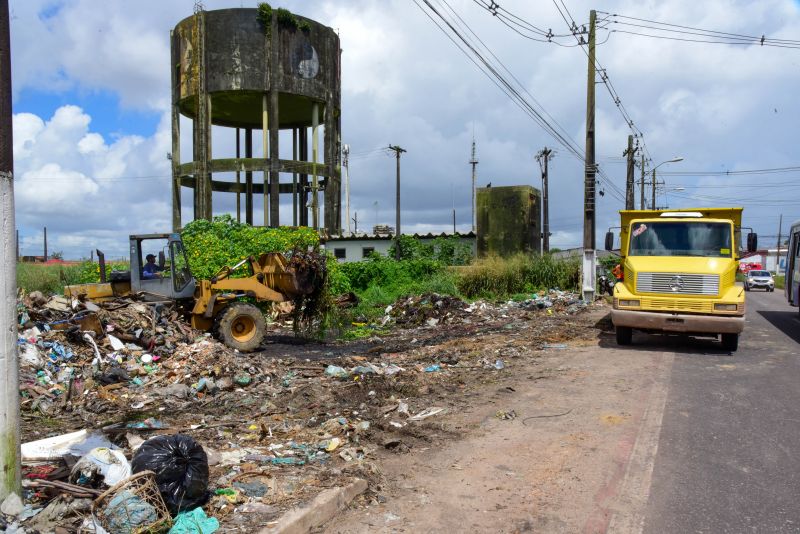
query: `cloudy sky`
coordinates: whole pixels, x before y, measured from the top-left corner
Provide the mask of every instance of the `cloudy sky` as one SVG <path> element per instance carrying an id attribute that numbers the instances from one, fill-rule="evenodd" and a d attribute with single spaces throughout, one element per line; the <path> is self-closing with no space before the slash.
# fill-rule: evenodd
<path id="1" fill-rule="evenodd" d="M 545 1 L 501 0 L 497 17 L 480 6 L 489 0 L 428 0 L 469 40 L 560 135 L 559 141 L 513 101 L 463 53 L 429 17 L 445 25 L 422 0 L 287 1 L 280 5 L 339 30 L 343 52 L 342 136 L 351 148 L 351 217 L 358 213 L 359 228 L 394 221 L 394 160 L 380 148 L 392 143 L 408 149 L 402 160 L 403 231 L 449 231 L 455 205 L 459 231 L 470 230 L 470 147 L 474 135 L 478 152 L 478 184 L 540 186 L 540 171 L 534 155 L 546 145 L 557 151 L 550 164 L 552 246 L 578 246 L 582 240 L 583 163 L 567 147 L 584 148 L 587 59 L 561 15 L 586 25 L 593 4 L 584 0 Z M 125 254 L 127 234 L 166 231 L 171 225 L 169 99 L 169 30 L 193 11 L 194 1 L 11 0 L 16 208 L 23 254 L 41 254 L 42 228 L 47 225 L 50 247 L 76 259 L 99 247 L 112 256 Z M 787 223 L 800 218 L 800 170 L 734 174 L 715 173 L 800 167 L 796 130 L 800 112 L 800 36 L 800 4 L 795 0 L 726 1 L 720 0 L 602 1 L 602 10 L 633 19 L 599 13 L 597 57 L 635 130 L 643 133 L 650 167 L 680 155 L 684 161 L 660 166 L 658 204 L 679 207 L 710 205 L 744 205 L 745 223 L 759 231 L 762 246 L 776 241 L 780 213 Z M 615 224 L 625 184 L 625 163 L 622 156 L 631 129 L 604 85 L 597 84 L 597 160 L 600 165 L 598 235 Z M 768 46 L 680 40 L 722 41 L 729 34 L 765 37 Z M 205 8 L 254 7 L 256 2 L 205 0 Z M 214 196 L 215 213 L 235 210 L 231 194 Z M 233 149 L 233 135 L 221 133 L 214 155 Z M 678 32 L 658 32 L 652 21 L 668 23 Z M 281 223 L 291 225 L 291 206 L 283 207 Z M 714 30 L 719 39 L 685 27 Z M 535 29 L 553 33 L 550 43 Z M 183 154 L 191 153 L 185 135 Z M 185 204 L 184 223 L 192 212 Z"/>

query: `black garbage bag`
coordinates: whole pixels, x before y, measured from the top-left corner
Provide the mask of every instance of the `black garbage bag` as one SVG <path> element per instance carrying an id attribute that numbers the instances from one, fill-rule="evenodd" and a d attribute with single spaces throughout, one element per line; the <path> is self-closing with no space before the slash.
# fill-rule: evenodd
<path id="1" fill-rule="evenodd" d="M 148 470 L 155 472 L 157 485 L 168 508 L 173 515 L 185 510 L 190 510 L 202 505 L 209 499 L 208 486 L 209 470 L 206 452 L 194 439 L 185 435 L 178 434 L 153 437 L 145 441 L 135 453 L 132 460 L 132 473 Z"/>

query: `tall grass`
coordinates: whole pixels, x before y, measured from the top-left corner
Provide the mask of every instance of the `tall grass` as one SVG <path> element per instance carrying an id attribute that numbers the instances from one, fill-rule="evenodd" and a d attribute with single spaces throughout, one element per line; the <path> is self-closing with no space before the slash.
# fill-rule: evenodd
<path id="1" fill-rule="evenodd" d="M 25 292 L 40 291 L 46 295 L 55 294 L 63 294 L 63 289 L 65 285 L 76 284 L 81 282 L 82 270 L 82 265 L 67 265 L 53 264 L 49 265 L 29 263 L 17 263 L 17 287 L 24 288 Z"/>
<path id="2" fill-rule="evenodd" d="M 544 289 L 557 288 L 565 290 L 577 290 L 580 278 L 580 264 L 578 259 L 557 259 L 550 255 L 530 256 L 521 254 L 506 259 L 494 257 L 478 260 L 466 267 L 460 269 L 457 281 L 457 287 L 461 294 L 469 298 L 485 298 L 500 297 Z"/>

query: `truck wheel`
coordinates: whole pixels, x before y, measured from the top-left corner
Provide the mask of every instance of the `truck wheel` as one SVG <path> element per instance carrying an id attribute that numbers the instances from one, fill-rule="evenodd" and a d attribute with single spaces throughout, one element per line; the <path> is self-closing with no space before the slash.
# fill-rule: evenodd
<path id="1" fill-rule="evenodd" d="M 266 330 L 266 324 L 263 314 L 254 304 L 239 302 L 233 302 L 225 308 L 218 322 L 217 331 L 219 338 L 225 345 L 243 352 L 250 352 L 257 349 L 263 340 Z"/>
<path id="2" fill-rule="evenodd" d="M 632 328 L 620 326 L 615 327 L 616 340 L 618 345 L 630 345 L 632 341 Z"/>
<path id="3" fill-rule="evenodd" d="M 722 346 L 725 350 L 732 352 L 736 351 L 738 347 L 739 335 L 738 333 L 732 333 L 728 334 L 721 334 L 721 338 Z"/>

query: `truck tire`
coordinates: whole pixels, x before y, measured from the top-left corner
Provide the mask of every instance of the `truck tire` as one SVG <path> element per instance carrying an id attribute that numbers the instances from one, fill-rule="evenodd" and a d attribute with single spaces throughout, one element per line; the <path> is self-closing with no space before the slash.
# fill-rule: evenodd
<path id="1" fill-rule="evenodd" d="M 223 311 L 217 323 L 217 333 L 221 341 L 227 346 L 243 352 L 250 352 L 256 350 L 262 342 L 266 332 L 266 323 L 262 312 L 253 304 L 241 302 L 234 302 L 227 306 Z"/>
<path id="2" fill-rule="evenodd" d="M 739 334 L 737 333 L 730 333 L 728 334 L 721 334 L 722 347 L 726 350 L 731 352 L 735 352 L 738 348 Z"/>
<path id="3" fill-rule="evenodd" d="M 622 346 L 626 345 L 630 345 L 632 341 L 632 328 L 620 326 L 616 326 L 615 331 L 617 344 Z"/>

